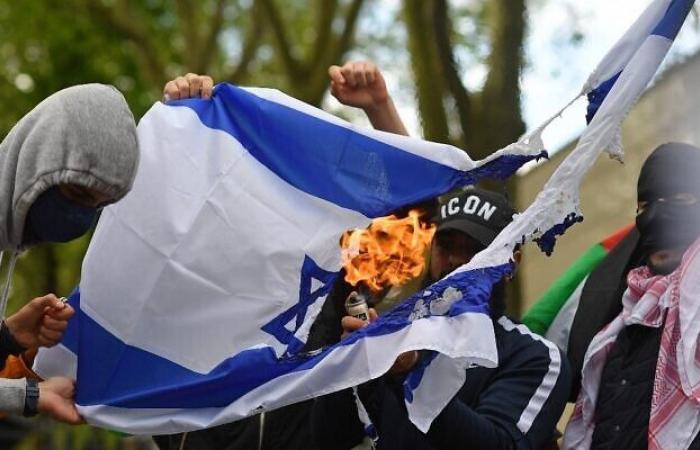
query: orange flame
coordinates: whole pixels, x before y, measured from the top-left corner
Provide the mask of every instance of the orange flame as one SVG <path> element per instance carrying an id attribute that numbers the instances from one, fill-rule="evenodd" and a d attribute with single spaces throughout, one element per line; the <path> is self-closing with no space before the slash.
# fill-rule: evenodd
<path id="1" fill-rule="evenodd" d="M 344 233 L 341 242 L 343 266 L 346 270 L 345 280 L 354 286 L 361 282 L 376 293 L 388 286 L 397 286 L 421 274 L 425 265 L 424 254 L 432 239 L 435 232 L 435 225 L 427 225 L 419 220 L 421 213 L 417 210 L 411 210 L 406 218 L 398 219 L 395 215 L 374 219 L 367 229 L 358 229 Z"/>

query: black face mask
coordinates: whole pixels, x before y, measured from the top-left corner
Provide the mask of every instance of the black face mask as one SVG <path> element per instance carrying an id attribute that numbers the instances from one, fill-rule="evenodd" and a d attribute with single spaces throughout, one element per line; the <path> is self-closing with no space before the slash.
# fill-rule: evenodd
<path id="1" fill-rule="evenodd" d="M 636 225 L 641 235 L 640 244 L 647 254 L 662 250 L 685 250 L 700 234 L 700 202 L 684 202 L 681 197 L 683 193 L 700 200 L 700 149 L 691 145 L 680 143 L 667 143 L 656 148 L 643 164 L 638 181 L 638 201 L 647 203 L 644 210 L 636 216 Z"/>
<path id="2" fill-rule="evenodd" d="M 641 235 L 639 244 L 650 254 L 661 250 L 684 249 L 691 245 L 700 235 L 700 203 L 682 205 L 664 201 L 656 200 L 649 203 L 642 212 L 636 216 L 636 226 Z"/>
<path id="3" fill-rule="evenodd" d="M 63 196 L 57 187 L 53 187 L 40 194 L 29 209 L 26 220 L 23 243 L 27 245 L 42 242 L 66 242 L 81 236 L 87 233 L 96 220 L 98 211 L 94 208 L 82 206 L 75 203 Z"/>

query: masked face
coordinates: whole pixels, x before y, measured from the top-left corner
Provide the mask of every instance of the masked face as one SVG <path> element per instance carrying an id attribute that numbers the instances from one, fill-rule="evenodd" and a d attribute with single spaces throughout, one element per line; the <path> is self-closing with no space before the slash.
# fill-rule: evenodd
<path id="1" fill-rule="evenodd" d="M 26 221 L 24 233 L 25 237 L 25 243 L 52 242 L 66 242 L 86 234 L 96 220 L 98 208 L 83 206 L 65 197 L 58 187 L 52 187 L 39 196 L 29 210 Z"/>
<path id="2" fill-rule="evenodd" d="M 673 250 L 684 250 L 700 236 L 700 203 L 694 195 L 687 193 L 681 193 L 663 198 L 659 198 L 646 202 L 640 202 L 636 219 L 636 225 L 641 235 L 641 245 L 651 254 L 655 252 Z"/>

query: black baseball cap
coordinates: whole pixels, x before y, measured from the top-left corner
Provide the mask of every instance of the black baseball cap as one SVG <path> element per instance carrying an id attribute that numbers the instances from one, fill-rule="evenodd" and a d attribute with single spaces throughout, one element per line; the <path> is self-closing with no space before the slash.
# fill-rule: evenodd
<path id="1" fill-rule="evenodd" d="M 448 197 L 439 202 L 437 214 L 433 221 L 437 224 L 437 233 L 449 230 L 456 230 L 466 234 L 486 247 L 490 244 L 501 231 L 511 222 L 516 211 L 504 195 L 476 187 L 470 187 L 459 193 Z"/>

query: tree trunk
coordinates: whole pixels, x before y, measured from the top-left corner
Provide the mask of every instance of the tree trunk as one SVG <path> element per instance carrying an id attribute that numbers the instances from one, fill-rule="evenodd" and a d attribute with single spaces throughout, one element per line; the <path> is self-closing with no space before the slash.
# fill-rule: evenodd
<path id="1" fill-rule="evenodd" d="M 470 157 L 476 160 L 485 158 L 493 152 L 517 140 L 526 131 L 521 115 L 520 92 L 520 78 L 523 62 L 523 44 L 525 29 L 525 0 L 493 0 L 485 5 L 491 52 L 486 60 L 488 74 L 481 92 L 469 92 L 464 85 L 456 60 L 448 0 L 406 0 L 404 4 L 404 18 L 409 41 L 409 47 L 420 116 L 425 138 L 447 143 L 451 141 L 465 144 Z M 519 283 L 517 277 L 508 284 L 509 312 L 517 314 L 520 310 Z M 479 184 L 492 190 L 507 193 L 511 201 L 515 203 L 514 183 L 487 180 Z M 450 139 L 449 126 L 450 122 L 459 124 L 460 135 Z M 454 112 L 448 111 L 447 106 L 452 101 L 456 107 Z"/>
<path id="2" fill-rule="evenodd" d="M 444 91 L 433 30 L 431 17 L 433 0 L 406 0 L 404 3 L 403 12 L 406 28 L 412 68 L 416 90 L 416 95 L 420 118 L 423 130 L 423 135 L 426 139 L 439 142 L 450 142 L 447 115 L 443 99 Z"/>

